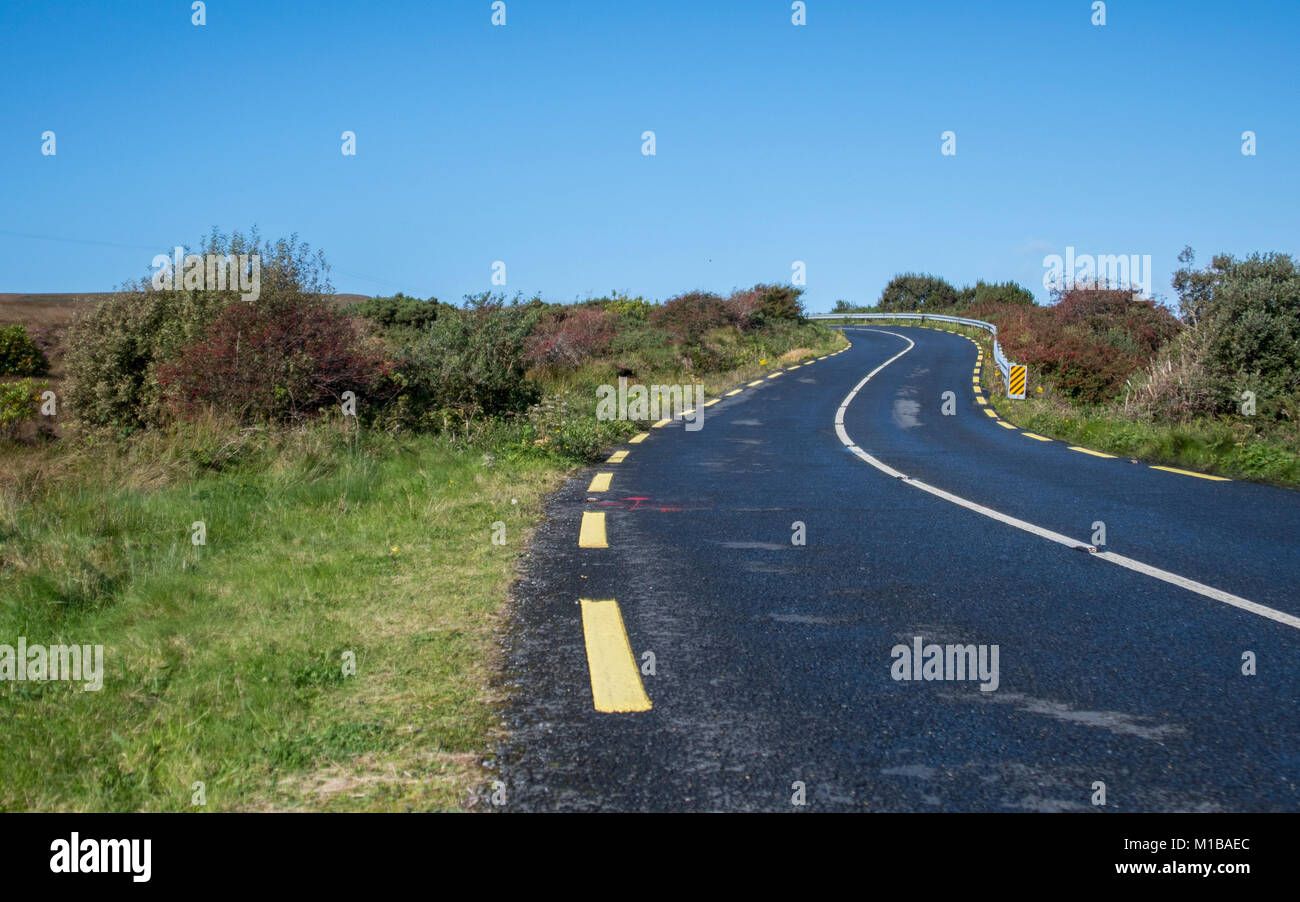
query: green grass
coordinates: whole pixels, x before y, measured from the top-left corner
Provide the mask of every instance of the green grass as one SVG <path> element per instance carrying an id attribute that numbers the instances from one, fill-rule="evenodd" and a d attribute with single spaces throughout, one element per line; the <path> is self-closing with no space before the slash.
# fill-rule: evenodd
<path id="1" fill-rule="evenodd" d="M 1300 453 L 1295 436 L 1278 427 L 1268 428 L 1246 417 L 1178 423 L 1150 422 L 1126 416 L 1114 407 L 1081 406 L 1054 394 L 1050 385 L 1039 382 L 1030 368 L 1026 400 L 1019 401 L 1006 398 L 997 367 L 993 364 L 990 335 L 983 330 L 953 324 L 898 320 L 863 320 L 859 325 L 909 325 L 948 331 L 974 338 L 986 352 L 981 382 L 987 399 L 1002 418 L 1023 429 L 1094 450 L 1152 463 L 1300 489 Z"/>
<path id="2" fill-rule="evenodd" d="M 322 427 L 278 438 L 223 472 L 142 473 L 142 462 L 40 461 L 46 476 L 66 465 L 72 474 L 7 482 L 0 499 L 0 642 L 104 644 L 104 689 L 88 693 L 72 682 L 6 682 L 0 686 L 0 715 L 8 725 L 0 749 L 0 810 L 191 810 L 191 784 L 205 782 L 208 809 L 454 809 L 468 805 L 495 724 L 492 643 L 516 555 L 564 467 L 556 459 L 509 447 L 488 465 L 480 452 L 431 438 L 351 440 Z M 207 545 L 191 545 L 190 526 L 205 521 Z M 506 546 L 490 543 L 495 520 L 506 524 Z M 128 473 L 164 485 L 124 485 L 119 479 Z M 343 675 L 343 653 L 355 653 L 356 676 Z"/>

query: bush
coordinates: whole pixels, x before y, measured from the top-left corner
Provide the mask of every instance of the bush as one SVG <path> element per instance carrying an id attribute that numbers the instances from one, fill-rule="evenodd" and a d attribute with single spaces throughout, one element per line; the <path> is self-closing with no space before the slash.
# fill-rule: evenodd
<path id="1" fill-rule="evenodd" d="M 1033 293 L 1013 281 L 1002 283 L 986 283 L 979 280 L 974 287 L 962 290 L 970 292 L 969 302 L 975 304 L 1013 304 L 1033 306 L 1036 302 Z"/>
<path id="2" fill-rule="evenodd" d="M 654 304 L 639 297 L 631 298 L 616 292 L 611 297 L 599 299 L 597 302 L 603 309 L 620 317 L 639 322 L 647 321 L 655 308 Z"/>
<path id="3" fill-rule="evenodd" d="M 997 323 L 1002 347 L 1011 360 L 1032 366 L 1037 374 L 1048 379 L 1068 398 L 1088 403 L 1104 403 L 1116 399 L 1124 390 L 1127 379 L 1152 362 L 1159 350 L 1181 330 L 1176 319 L 1164 308 L 1124 290 L 1076 288 L 1056 294 L 1057 302 L 1053 307 L 987 302 L 972 305 L 969 315 Z"/>
<path id="4" fill-rule="evenodd" d="M 526 341 L 526 358 L 531 365 L 550 370 L 573 369 L 592 357 L 603 354 L 608 350 L 616 329 L 616 316 L 598 307 L 565 307 L 543 317 Z"/>
<path id="5" fill-rule="evenodd" d="M 14 325 L 0 328 L 0 376 L 40 376 L 49 373 L 49 362 L 44 352 L 31 338 L 24 325 Z"/>
<path id="6" fill-rule="evenodd" d="M 72 415 L 85 424 L 130 428 L 159 423 L 165 415 L 157 380 L 157 369 L 181 348 L 201 340 L 215 317 L 239 297 L 235 291 L 154 290 L 148 277 L 101 302 L 94 310 L 78 318 L 69 329 L 65 361 L 68 373 L 67 398 Z M 212 233 L 201 249 L 202 254 L 255 254 L 261 257 L 260 295 L 256 301 L 240 302 L 260 306 L 299 296 L 318 297 L 332 292 L 324 259 L 293 237 L 272 243 L 263 242 L 255 228 L 249 236 Z"/>
<path id="7" fill-rule="evenodd" d="M 694 291 L 674 297 L 655 309 L 651 315 L 652 324 L 667 331 L 674 340 L 686 344 L 697 344 L 705 333 L 711 329 L 727 324 L 731 318 L 726 305 L 718 295 L 706 292 Z"/>
<path id="8" fill-rule="evenodd" d="M 131 427 L 157 422 L 161 415 L 154 368 L 182 345 L 198 339 L 219 308 L 231 300 L 209 292 L 133 291 L 115 294 L 69 326 L 65 359 L 69 378 L 66 390 L 68 403 L 74 417 L 86 424 Z"/>
<path id="9" fill-rule="evenodd" d="M 734 322 L 743 332 L 764 328 L 769 324 L 781 321 L 800 321 L 803 317 L 801 298 L 803 290 L 792 286 L 759 284 L 750 289 L 735 292 L 725 301 L 729 321 Z"/>
<path id="10" fill-rule="evenodd" d="M 882 292 L 877 308 L 880 312 L 902 312 L 951 307 L 956 305 L 958 294 L 955 288 L 944 279 L 928 274 L 906 273 L 893 277 Z"/>
<path id="11" fill-rule="evenodd" d="M 385 379 L 390 368 L 378 348 L 362 339 L 351 318 L 320 299 L 300 296 L 281 299 L 262 306 L 236 300 L 218 315 L 202 339 L 181 349 L 174 359 L 159 366 L 157 377 L 164 399 L 173 412 L 189 417 L 208 407 L 244 422 L 297 421 L 339 401 L 346 390 L 357 394 L 359 414 L 364 406 L 383 402 L 386 391 Z"/>
<path id="12" fill-rule="evenodd" d="M 1173 285 L 1179 296 L 1183 316 L 1197 328 L 1185 339 L 1213 384 L 1213 396 L 1201 413 L 1237 413 L 1242 392 L 1251 391 L 1257 396 L 1257 414 L 1274 419 L 1296 419 L 1300 414 L 1300 273 L 1289 255 L 1269 253 L 1238 260 L 1229 255 L 1217 255 L 1205 270 L 1193 270 L 1194 253 L 1187 248 L 1179 258 L 1186 265 L 1174 274 Z"/>
<path id="13" fill-rule="evenodd" d="M 399 293 L 391 297 L 376 297 L 351 305 L 346 309 L 349 313 L 366 318 L 385 328 L 409 328 L 420 329 L 427 328 L 438 316 L 441 305 L 435 297 L 425 301 Z"/>
<path id="14" fill-rule="evenodd" d="M 449 426 L 454 423 L 469 423 L 477 418 L 517 414 L 526 410 L 540 395 L 538 387 L 528 378 L 524 344 L 538 316 L 536 309 L 504 306 L 487 296 L 472 300 L 466 310 L 448 310 L 407 348 L 393 379 L 402 391 L 393 417 L 403 425 Z"/>
<path id="15" fill-rule="evenodd" d="M 39 413 L 40 391 L 29 378 L 12 382 L 0 383 L 0 437 L 7 439 L 17 439 L 24 425 L 36 419 Z"/>

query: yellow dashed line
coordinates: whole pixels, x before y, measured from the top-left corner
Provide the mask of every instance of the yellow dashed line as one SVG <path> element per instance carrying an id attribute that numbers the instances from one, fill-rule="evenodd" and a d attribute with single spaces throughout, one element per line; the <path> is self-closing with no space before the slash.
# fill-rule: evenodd
<path id="1" fill-rule="evenodd" d="M 976 399 L 978 404 L 981 406 L 986 406 L 988 402 L 982 395 L 977 395 Z"/>
<path id="2" fill-rule="evenodd" d="M 982 395 L 982 388 L 977 384 L 972 386 L 973 391 L 977 396 Z"/>
<path id="3" fill-rule="evenodd" d="M 620 463 L 625 459 L 629 452 L 625 450 L 620 450 L 612 453 L 606 462 L 611 463 Z"/>
<path id="4" fill-rule="evenodd" d="M 694 408 L 686 410 L 681 412 L 681 416 L 685 417 L 693 415 L 695 413 L 695 409 Z"/>
<path id="5" fill-rule="evenodd" d="M 673 421 L 670 419 L 661 419 L 661 420 L 653 424 L 651 428 L 661 428 L 671 423 Z"/>
<path id="6" fill-rule="evenodd" d="M 619 607 L 614 600 L 597 601 L 581 599 L 584 636 L 595 710 L 608 713 L 625 713 L 651 710 L 652 706 L 644 688 Z"/>
<path id="7" fill-rule="evenodd" d="M 752 387 L 756 386 L 761 385 L 763 381 L 762 379 L 758 379 L 751 382 L 747 384 L 748 387 Z"/>
<path id="8" fill-rule="evenodd" d="M 1181 475 L 1189 476 L 1214 481 L 1231 481 L 1230 479 L 1223 477 L 1169 467 L 1152 465 L 1151 468 Z"/>
<path id="9" fill-rule="evenodd" d="M 988 416 L 995 419 L 997 418 L 997 414 L 991 409 L 987 408 L 983 408 L 983 412 Z"/>
<path id="10" fill-rule="evenodd" d="M 733 390 L 726 393 L 725 396 L 728 397 L 734 396 L 741 393 L 743 389 L 738 388 Z"/>
<path id="11" fill-rule="evenodd" d="M 1069 446 L 1069 450 L 1070 450 L 1098 457 L 1113 459 L 1117 456 L 1077 446 Z"/>
<path id="12" fill-rule="evenodd" d="M 1014 425 L 1004 421 L 998 420 L 996 424 L 1007 429 L 1014 430 L 1018 428 Z"/>
<path id="13" fill-rule="evenodd" d="M 765 378 L 771 380 L 783 374 L 780 372 L 775 372 Z"/>
<path id="14" fill-rule="evenodd" d="M 715 398 L 707 402 L 702 406 L 706 407 L 706 408 L 721 402 L 721 398 Z"/>
<path id="15" fill-rule="evenodd" d="M 604 512 L 583 512 L 580 528 L 579 543 L 579 548 L 608 548 L 605 519 L 606 515 Z"/>
<path id="16" fill-rule="evenodd" d="M 638 444 L 642 442 L 649 437 L 649 433 L 642 432 L 638 434 L 627 441 L 633 444 Z"/>
<path id="17" fill-rule="evenodd" d="M 587 492 L 604 492 L 609 490 L 613 472 L 600 472 L 595 474 L 588 488 Z"/>
<path id="18" fill-rule="evenodd" d="M 1021 434 L 1027 437 L 1044 442 L 1049 442 L 1053 440 L 1051 439 L 1034 433 L 1028 432 L 1022 432 Z"/>

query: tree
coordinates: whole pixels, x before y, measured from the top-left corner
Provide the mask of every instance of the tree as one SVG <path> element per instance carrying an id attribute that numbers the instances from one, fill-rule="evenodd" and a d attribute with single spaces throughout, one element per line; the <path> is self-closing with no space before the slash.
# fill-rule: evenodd
<path id="1" fill-rule="evenodd" d="M 956 289 L 944 279 L 928 274 L 904 273 L 894 277 L 883 290 L 877 306 L 880 311 L 909 311 L 952 307 L 956 305 L 958 295 Z"/>

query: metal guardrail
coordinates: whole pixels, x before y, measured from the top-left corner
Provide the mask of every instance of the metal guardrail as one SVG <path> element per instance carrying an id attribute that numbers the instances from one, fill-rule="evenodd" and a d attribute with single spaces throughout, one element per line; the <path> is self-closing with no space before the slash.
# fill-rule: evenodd
<path id="1" fill-rule="evenodd" d="M 1017 396 L 1010 394 L 1011 370 L 1014 365 L 1004 354 L 997 339 L 997 328 L 995 324 L 979 320 L 943 315 L 916 313 L 850 313 L 848 314 L 812 314 L 806 318 L 814 320 L 876 319 L 881 320 L 917 320 L 922 322 L 930 320 L 965 325 L 989 331 L 993 338 L 993 357 L 1008 393 L 1008 397 L 1024 399 L 1024 392 Z"/>

